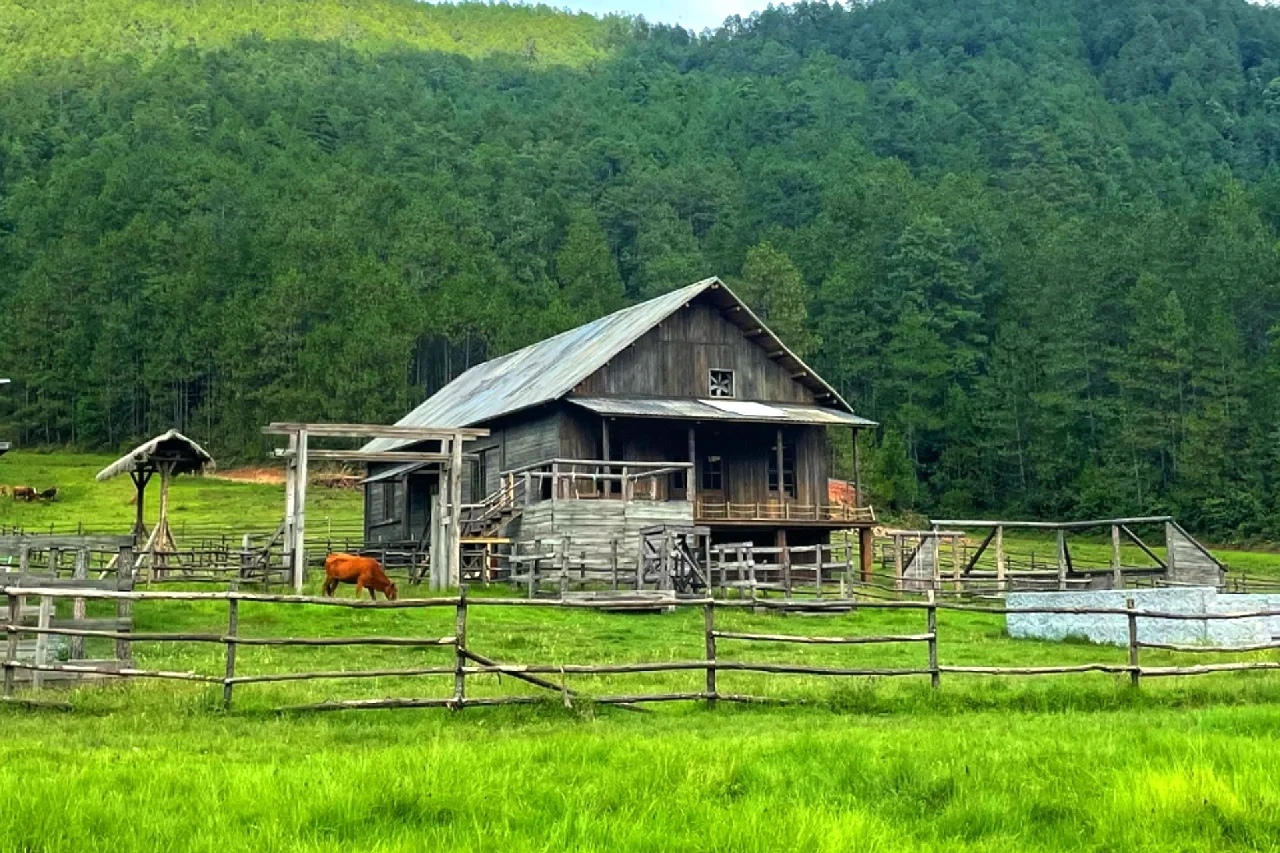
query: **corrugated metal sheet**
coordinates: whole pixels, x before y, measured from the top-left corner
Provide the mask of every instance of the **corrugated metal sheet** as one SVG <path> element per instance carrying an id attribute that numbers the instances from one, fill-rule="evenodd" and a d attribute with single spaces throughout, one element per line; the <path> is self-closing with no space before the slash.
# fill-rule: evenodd
<path id="1" fill-rule="evenodd" d="M 443 428 L 476 426 L 515 412 L 560 399 L 630 345 L 703 292 L 712 291 L 717 306 L 738 308 L 732 320 L 744 329 L 755 329 L 780 363 L 825 398 L 848 410 L 847 403 L 783 344 L 722 281 L 713 277 L 617 312 L 522 349 L 471 368 L 399 421 L 396 425 Z M 364 446 L 367 451 L 383 451 L 405 446 L 411 442 L 392 439 L 377 439 Z"/>
<path id="2" fill-rule="evenodd" d="M 612 314 L 470 369 L 399 421 L 396 425 L 455 427 L 471 426 L 563 397 L 613 357 L 718 280 L 708 279 Z M 367 444 L 365 450 L 382 451 L 406 445 L 405 441 L 378 439 Z"/>
<path id="3" fill-rule="evenodd" d="M 875 423 L 855 415 L 828 408 L 785 403 L 756 403 L 751 414 L 718 408 L 709 401 L 689 399 L 643 398 L 601 398 L 569 397 L 567 401 L 599 414 L 614 417 L 660 418 L 711 421 L 722 421 L 764 423 L 790 423 L 812 425 L 844 425 L 864 427 L 874 427 Z M 778 413 L 771 416 L 770 411 Z"/>

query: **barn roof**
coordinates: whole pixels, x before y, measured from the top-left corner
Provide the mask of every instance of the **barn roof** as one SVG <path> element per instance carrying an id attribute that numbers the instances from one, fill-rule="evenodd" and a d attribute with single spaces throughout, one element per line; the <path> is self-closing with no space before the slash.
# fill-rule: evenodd
<path id="1" fill-rule="evenodd" d="M 137 447 L 100 472 L 95 479 L 105 481 L 121 474 L 152 468 L 162 462 L 175 463 L 173 474 L 202 473 L 214 469 L 214 460 L 200 445 L 175 430 L 171 430 Z"/>
<path id="2" fill-rule="evenodd" d="M 579 384 L 660 323 L 703 294 L 724 311 L 729 320 L 744 330 L 758 333 L 753 338 L 818 397 L 839 411 L 852 412 L 837 392 L 787 348 L 722 280 L 712 277 L 614 313 L 474 367 L 462 374 L 398 422 L 402 426 L 469 427 L 567 396 Z M 365 451 L 390 450 L 410 442 L 379 438 L 366 445 Z"/>

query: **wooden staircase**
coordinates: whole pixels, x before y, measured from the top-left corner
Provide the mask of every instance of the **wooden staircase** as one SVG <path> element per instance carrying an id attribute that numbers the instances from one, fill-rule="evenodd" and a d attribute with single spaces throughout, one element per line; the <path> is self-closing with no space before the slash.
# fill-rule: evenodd
<path id="1" fill-rule="evenodd" d="M 463 539 L 491 539 L 504 538 L 507 527 L 520 516 L 523 508 L 525 484 L 523 480 L 508 478 L 499 490 L 488 496 L 483 503 L 463 507 L 461 517 L 461 535 Z"/>

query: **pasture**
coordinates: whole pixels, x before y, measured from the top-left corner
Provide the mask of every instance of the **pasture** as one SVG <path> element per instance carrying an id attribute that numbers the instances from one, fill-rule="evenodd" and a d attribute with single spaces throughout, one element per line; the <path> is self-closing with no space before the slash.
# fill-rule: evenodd
<path id="1" fill-rule="evenodd" d="M 787 706 L 678 703 L 637 710 L 600 706 L 492 673 L 467 678 L 467 696 L 529 695 L 543 701 L 519 707 L 286 713 L 278 708 L 337 699 L 448 696 L 452 675 L 237 684 L 232 712 L 224 712 L 221 685 L 131 681 L 44 691 L 58 707 L 0 706 L 1 851 L 408 851 L 412 850 L 843 851 L 1273 850 L 1280 833 L 1280 788 L 1272 779 L 1280 751 L 1280 675 L 1256 672 L 1145 680 L 1135 691 L 1123 675 L 1092 674 L 1004 678 L 945 674 L 937 691 L 926 678 L 845 678 L 721 671 L 719 690 L 785 699 Z M 552 665 L 690 660 L 703 656 L 703 614 L 697 607 L 649 615 L 483 605 L 496 590 L 477 590 L 467 629 L 468 648 L 504 663 Z M 248 637 L 444 636 L 452 633 L 453 609 L 353 609 L 243 602 L 238 634 Z M 1010 640 L 998 615 L 943 611 L 937 617 L 942 665 L 1057 665 L 1125 662 L 1125 648 Z M 288 647 L 240 646 L 236 674 L 450 666 L 449 648 Z M 89 515 L 128 527 L 128 494 L 89 482 L 104 459 L 16 454 L 0 461 L 0 470 L 45 487 L 36 465 L 58 471 L 67 499 L 56 504 L 13 507 L 73 524 Z M 840 615 L 717 612 L 723 631 L 863 636 L 923 632 L 924 612 L 865 609 Z M 813 646 L 722 641 L 717 659 L 878 668 L 921 667 L 927 662 L 925 645 Z M 196 519 L 270 523 L 279 512 L 279 487 L 183 478 L 175 488 L 175 510 Z M 145 601 L 134 607 L 135 632 L 217 633 L 227 629 L 224 601 Z M 700 690 L 704 672 L 546 676 L 584 695 Z M 137 642 L 132 653 L 141 668 L 222 675 L 225 651 L 220 643 Z M 1203 656 L 1144 649 L 1142 665 L 1202 662 Z M 358 516 L 358 494 L 317 490 L 333 509 Z M 1230 655 L 1237 660 L 1276 660 L 1276 651 Z"/>
<path id="2" fill-rule="evenodd" d="M 447 695 L 449 677 L 237 686 L 235 711 L 222 713 L 218 687 L 165 683 L 111 684 L 55 693 L 73 712 L 0 706 L 0 782 L 7 793 L 0 819 L 0 849 L 11 850 L 662 850 L 1267 850 L 1280 830 L 1280 796 L 1271 771 L 1280 756 L 1280 677 L 1254 673 L 1152 681 L 1133 691 L 1122 676 L 1086 675 L 1037 680 L 947 676 L 937 692 L 923 679 L 892 681 L 721 673 L 722 688 L 796 699 L 787 707 L 678 704 L 637 712 L 579 702 L 565 709 L 558 693 L 528 707 L 277 714 L 271 707 L 340 696 Z M 665 614 L 608 614 L 551 609 L 475 607 L 469 629 L 470 646 L 498 659 L 526 662 L 634 661 L 695 657 L 702 617 L 696 609 Z M 447 633 L 451 611 L 350 610 L 243 603 L 241 630 L 256 637 Z M 996 616 L 942 612 L 943 663 L 1123 661 L 1124 649 L 1008 640 Z M 449 660 L 441 650 L 241 648 L 242 672 L 419 665 Z M 779 632 L 872 633 L 917 631 L 921 613 L 863 611 L 834 617 L 726 614 L 725 627 Z M 788 647 L 764 644 L 743 655 L 758 659 L 919 665 L 919 647 Z M 137 630 L 217 629 L 226 609 L 206 603 L 144 602 L 137 608 Z M 590 694 L 642 689 L 696 689 L 702 672 L 569 677 L 568 684 Z M 221 648 L 139 643 L 134 655 L 148 667 L 220 672 Z M 538 690 L 492 674 L 469 679 L 468 696 Z"/>

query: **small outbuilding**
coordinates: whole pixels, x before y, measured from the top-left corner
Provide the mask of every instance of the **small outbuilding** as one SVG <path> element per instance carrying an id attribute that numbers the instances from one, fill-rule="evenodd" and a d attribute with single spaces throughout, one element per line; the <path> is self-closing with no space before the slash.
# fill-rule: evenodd
<path id="1" fill-rule="evenodd" d="M 198 444 L 175 430 L 171 430 L 137 447 L 101 471 L 96 478 L 101 483 L 125 473 L 129 475 L 136 488 L 136 512 L 133 533 L 136 540 L 145 542 L 139 550 L 136 565 L 142 565 L 149 561 L 153 567 L 165 562 L 166 556 L 178 551 L 168 520 L 168 499 L 170 482 L 176 476 L 187 474 L 199 475 L 212 471 L 215 467 L 214 458 Z M 155 527 L 149 531 L 144 521 L 144 503 L 146 487 L 157 472 L 161 481 L 159 515 Z"/>

